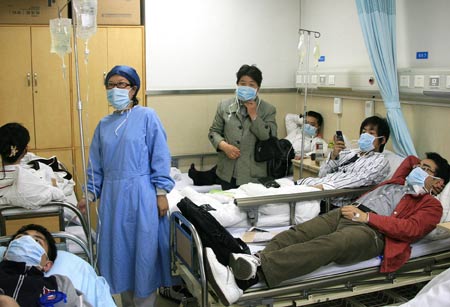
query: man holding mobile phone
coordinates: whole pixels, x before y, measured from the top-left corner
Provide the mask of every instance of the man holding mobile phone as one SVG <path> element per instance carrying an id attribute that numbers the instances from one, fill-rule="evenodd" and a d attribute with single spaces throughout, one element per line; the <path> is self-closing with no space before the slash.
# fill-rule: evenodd
<path id="1" fill-rule="evenodd" d="M 365 119 L 361 124 L 360 129 L 360 138 L 358 141 L 359 149 L 351 149 L 347 148 L 341 131 L 338 131 L 334 138 L 334 148 L 330 153 L 327 160 L 321 165 L 318 178 L 309 177 L 298 180 L 296 184 L 313 186 L 323 190 L 347 188 L 355 188 L 374 185 L 378 184 L 386 178 L 390 170 L 389 163 L 382 153 L 385 145 L 389 138 L 390 132 L 389 127 L 386 120 L 377 116 L 373 116 Z M 333 200 L 334 206 L 341 206 L 349 202 L 350 198 L 338 198 Z"/>

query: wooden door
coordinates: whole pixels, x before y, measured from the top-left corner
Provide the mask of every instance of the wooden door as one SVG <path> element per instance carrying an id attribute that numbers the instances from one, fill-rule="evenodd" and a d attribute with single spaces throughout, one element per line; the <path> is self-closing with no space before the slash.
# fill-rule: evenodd
<path id="1" fill-rule="evenodd" d="M 29 145 L 31 149 L 35 148 L 34 128 L 32 87 L 31 50 L 30 27 L 26 26 L 0 26 L 0 40 L 1 44 L 0 51 L 0 66 L 2 70 L 0 77 L 1 90 L 0 91 L 0 126 L 10 122 L 18 122 L 22 124 L 29 130 L 31 138 Z"/>
<path id="2" fill-rule="evenodd" d="M 127 65 L 135 68 L 141 80 L 141 86 L 138 94 L 138 98 L 141 105 L 145 105 L 145 65 L 144 31 L 143 27 L 110 27 L 108 30 L 108 70 L 109 70 L 116 65 Z"/>
<path id="3" fill-rule="evenodd" d="M 33 71 L 32 75 L 33 87 L 34 111 L 36 146 L 37 149 L 55 148 L 71 148 L 72 144 L 71 100 L 70 81 L 70 68 L 69 56 L 65 56 L 66 73 L 63 76 L 62 64 L 62 60 L 58 55 L 50 53 L 51 41 L 49 27 L 45 26 L 33 26 L 31 29 L 32 45 L 32 65 Z"/>

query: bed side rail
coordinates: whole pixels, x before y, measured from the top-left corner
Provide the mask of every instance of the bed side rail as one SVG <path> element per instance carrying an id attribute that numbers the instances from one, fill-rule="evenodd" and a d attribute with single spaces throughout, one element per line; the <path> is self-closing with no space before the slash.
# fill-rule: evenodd
<path id="1" fill-rule="evenodd" d="M 0 223 L 2 228 L 1 230 L 4 234 L 6 229 L 3 229 L 5 224 L 5 214 L 9 210 L 13 216 L 24 216 L 24 221 L 27 216 L 31 218 L 34 212 L 44 212 L 48 211 L 53 208 L 57 208 L 62 210 L 66 208 L 73 212 L 77 216 L 87 240 L 91 236 L 91 232 L 87 225 L 86 221 L 83 215 L 78 208 L 74 205 L 70 203 L 62 201 L 53 201 L 43 205 L 37 209 L 28 209 L 21 207 L 9 205 L 2 205 L 0 208 Z M 91 252 L 87 253 L 89 263 L 93 264 L 93 256 Z M 73 240 L 72 241 L 79 244 Z M 82 247 L 83 251 L 85 249 Z"/>
<path id="2" fill-rule="evenodd" d="M 173 212 L 170 217 L 170 242 L 171 246 L 170 250 L 171 256 L 171 265 L 173 273 L 176 273 L 177 269 L 180 269 L 180 265 L 188 269 L 187 274 L 192 276 L 200 286 L 201 304 L 200 306 L 208 306 L 208 293 L 207 282 L 204 264 L 203 246 L 199 235 L 194 226 L 179 212 Z M 195 295 L 194 287 L 189 287 L 189 283 L 188 286 L 189 290 Z"/>
<path id="3" fill-rule="evenodd" d="M 77 236 L 66 232 L 61 231 L 59 232 L 53 232 L 51 233 L 52 235 L 55 239 L 59 238 L 72 241 L 81 247 L 81 248 L 85 254 L 90 264 L 93 265 L 93 259 L 92 255 L 89 250 L 87 243 L 83 240 L 81 239 Z M 0 245 L 9 242 L 12 237 L 13 236 L 0 236 Z M 58 247 L 62 245 L 57 244 Z"/>
<path id="4" fill-rule="evenodd" d="M 331 198 L 346 196 L 354 196 L 356 197 L 372 189 L 374 187 L 370 186 L 368 187 L 339 189 L 319 191 L 296 193 L 262 196 L 237 198 L 233 201 L 241 210 L 247 212 L 247 215 L 252 225 L 256 225 L 258 214 L 258 207 L 262 205 L 277 203 L 289 203 L 290 207 L 290 220 L 291 224 L 294 224 L 295 214 L 295 203 L 300 201 L 315 200 L 325 200 L 328 204 Z"/>
<path id="5" fill-rule="evenodd" d="M 401 286 L 430 280 L 443 271 L 450 267 L 450 251 L 446 251 L 409 260 L 400 270 L 392 273 L 379 273 L 379 266 L 334 275 L 318 277 L 301 281 L 297 283 L 289 285 L 283 285 L 269 289 L 251 289 L 245 293 L 238 301 L 240 306 L 252 306 L 265 300 L 269 300 L 273 303 L 277 301 L 295 301 L 297 306 L 307 305 L 324 300 L 355 296 L 360 294 L 399 287 Z"/>

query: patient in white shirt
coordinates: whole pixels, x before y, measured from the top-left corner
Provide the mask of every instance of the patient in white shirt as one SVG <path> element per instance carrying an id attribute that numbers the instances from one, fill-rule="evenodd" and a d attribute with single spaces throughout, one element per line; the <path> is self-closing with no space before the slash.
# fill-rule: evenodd
<path id="1" fill-rule="evenodd" d="M 327 142 L 321 138 L 321 132 L 323 125 L 323 118 L 320 113 L 313 111 L 309 111 L 305 113 L 307 114 L 305 119 L 302 114 L 286 114 L 285 120 L 287 135 L 285 138 L 290 141 L 295 151 L 296 157 L 300 157 L 302 150 L 302 144 L 304 144 L 303 153 L 305 157 L 316 151 L 316 144 L 321 142 L 323 149 L 326 154 Z M 302 142 L 302 132 L 304 129 L 304 142 Z"/>
<path id="2" fill-rule="evenodd" d="M 54 173 L 50 167 L 42 163 L 38 163 L 39 170 L 33 169 L 25 163 L 21 163 L 22 158 L 24 158 L 27 153 L 30 136 L 28 130 L 20 124 L 16 123 L 8 123 L 0 128 L 0 155 L 2 164 L 0 171 L 0 204 L 9 204 L 30 209 L 34 209 L 53 200 L 62 202 L 65 198 L 64 190 L 68 194 L 73 192 L 73 181 L 64 179 Z M 26 162 L 30 160 L 30 155 L 27 156 Z"/>

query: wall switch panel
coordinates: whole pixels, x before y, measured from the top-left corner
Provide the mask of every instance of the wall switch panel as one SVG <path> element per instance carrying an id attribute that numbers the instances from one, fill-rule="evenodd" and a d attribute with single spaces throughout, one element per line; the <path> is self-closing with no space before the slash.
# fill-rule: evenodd
<path id="1" fill-rule="evenodd" d="M 342 98 L 335 97 L 334 100 L 333 108 L 333 112 L 336 114 L 342 114 L 343 107 L 342 106 Z"/>
<path id="2" fill-rule="evenodd" d="M 328 84 L 331 85 L 335 85 L 335 75 L 329 75 L 328 78 Z"/>
<path id="3" fill-rule="evenodd" d="M 424 75 L 415 75 L 414 78 L 414 87 L 423 88 L 425 84 L 424 83 Z"/>
<path id="4" fill-rule="evenodd" d="M 410 85 L 410 76 L 408 75 L 401 75 L 400 78 L 400 87 L 409 87 Z"/>
<path id="5" fill-rule="evenodd" d="M 365 101 L 365 115 L 366 119 L 368 117 L 374 116 L 374 108 L 375 104 L 373 100 L 368 100 L 370 101 Z"/>

